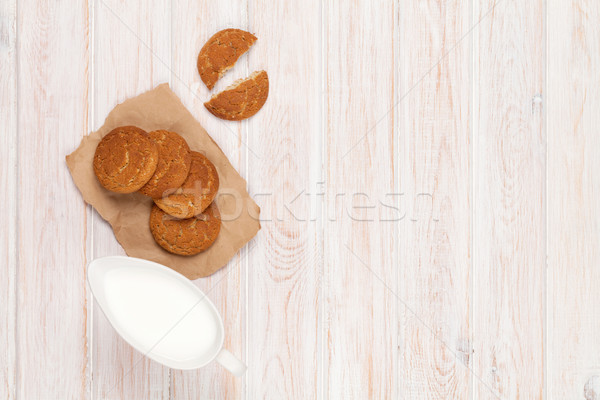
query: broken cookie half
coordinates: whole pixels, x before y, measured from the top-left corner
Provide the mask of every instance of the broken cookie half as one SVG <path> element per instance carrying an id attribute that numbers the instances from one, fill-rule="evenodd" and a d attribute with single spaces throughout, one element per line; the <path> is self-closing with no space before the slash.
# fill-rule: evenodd
<path id="1" fill-rule="evenodd" d="M 205 44 L 200 51 L 197 61 L 197 67 L 201 78 L 210 91 L 219 79 L 224 75 L 226 71 L 232 68 L 240 57 L 249 50 L 252 45 L 256 42 L 257 37 L 250 33 L 239 29 L 225 29 L 214 34 Z"/>
<path id="2" fill-rule="evenodd" d="M 240 79 L 220 93 L 213 95 L 209 102 L 204 103 L 205 107 L 215 116 L 222 119 L 236 121 L 242 120 L 250 117 L 257 113 L 265 103 L 267 99 L 269 90 L 269 83 L 266 71 L 256 71 L 248 77 L 244 79 Z"/>

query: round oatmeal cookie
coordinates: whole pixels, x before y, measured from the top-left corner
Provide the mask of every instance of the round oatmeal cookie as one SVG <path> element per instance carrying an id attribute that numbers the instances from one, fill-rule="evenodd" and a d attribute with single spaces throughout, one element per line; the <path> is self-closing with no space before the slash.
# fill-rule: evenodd
<path id="1" fill-rule="evenodd" d="M 150 229 L 155 240 L 161 247 L 171 253 L 181 255 L 195 255 L 209 248 L 215 241 L 219 233 L 221 225 L 220 215 L 218 209 L 214 203 L 212 203 L 203 213 L 187 219 L 177 219 L 167 214 L 157 206 L 153 205 L 149 221 Z"/>
<path id="2" fill-rule="evenodd" d="M 142 188 L 155 172 L 158 162 L 158 148 L 146 131 L 134 126 L 122 126 L 114 129 L 101 139 L 96 149 L 93 161 L 94 172 L 102 186 L 111 191 L 119 193 L 132 193 Z"/>
<path id="3" fill-rule="evenodd" d="M 138 192 L 153 198 L 159 198 L 181 186 L 187 177 L 191 164 L 191 151 L 186 141 L 177 133 L 164 130 L 157 130 L 149 133 L 150 137 L 158 145 L 158 164 L 154 173 L 150 179 Z"/>
<path id="4" fill-rule="evenodd" d="M 202 154 L 197 152 L 192 151 L 192 160 L 190 170 L 188 176 L 182 185 L 172 194 L 159 199 L 154 199 L 155 204 L 169 215 L 179 218 L 190 218 L 203 212 L 213 200 L 219 188 L 219 179 L 216 168 L 210 160 Z"/>
<path id="5" fill-rule="evenodd" d="M 239 80 L 232 85 L 221 92 L 212 96 L 210 100 L 203 105 L 214 115 L 221 119 L 237 121 L 248 118 L 256 114 L 260 110 L 267 100 L 269 89 L 269 82 L 267 73 L 264 71 L 256 71 L 245 79 Z"/>
<path id="6" fill-rule="evenodd" d="M 250 33 L 239 29 L 225 29 L 214 34 L 205 44 L 200 51 L 197 60 L 197 68 L 201 78 L 209 90 L 212 90 L 215 84 L 225 73 L 225 72 L 233 67 L 241 55 L 248 51 L 250 47 L 254 44 L 257 38 Z"/>

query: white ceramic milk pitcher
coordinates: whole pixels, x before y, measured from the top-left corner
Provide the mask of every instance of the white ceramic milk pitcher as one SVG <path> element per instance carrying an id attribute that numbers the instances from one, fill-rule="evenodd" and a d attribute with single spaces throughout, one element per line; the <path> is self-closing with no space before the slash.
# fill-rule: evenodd
<path id="1" fill-rule="evenodd" d="M 225 334 L 221 316 L 214 305 L 203 292 L 184 276 L 163 265 L 142 259 L 122 256 L 111 256 L 95 259 L 88 264 L 88 280 L 93 294 L 104 313 L 116 331 L 133 347 L 146 356 L 171 368 L 180 369 L 193 369 L 202 367 L 215 360 L 236 376 L 243 376 L 247 366 L 223 347 Z"/>

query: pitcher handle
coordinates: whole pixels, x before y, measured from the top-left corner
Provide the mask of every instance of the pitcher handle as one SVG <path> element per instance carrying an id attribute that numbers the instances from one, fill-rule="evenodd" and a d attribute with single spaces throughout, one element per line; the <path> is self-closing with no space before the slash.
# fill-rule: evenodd
<path id="1" fill-rule="evenodd" d="M 240 377 L 246 372 L 247 366 L 230 352 L 226 349 L 222 348 L 216 357 L 216 361 L 218 362 L 226 369 L 236 376 Z"/>

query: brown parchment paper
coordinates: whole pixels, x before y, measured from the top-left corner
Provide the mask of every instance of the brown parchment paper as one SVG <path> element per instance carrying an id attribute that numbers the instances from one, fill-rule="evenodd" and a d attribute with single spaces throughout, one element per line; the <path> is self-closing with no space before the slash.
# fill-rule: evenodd
<path id="1" fill-rule="evenodd" d="M 208 276 L 224 266 L 260 229 L 259 217 L 260 209 L 246 191 L 246 182 L 232 166 L 225 155 L 200 124 L 183 105 L 167 84 L 162 84 L 154 89 L 117 105 L 108 115 L 103 126 L 82 139 L 80 146 L 66 158 L 67 165 L 75 182 L 85 201 L 93 206 L 104 219 L 110 223 L 117 239 L 129 256 L 146 259 L 166 265 L 192 279 Z M 222 217 L 222 224 L 219 236 L 210 248 L 196 256 L 180 256 L 169 253 L 156 244 L 149 229 L 149 218 L 152 200 L 140 194 L 121 194 L 110 192 L 101 186 L 93 172 L 93 158 L 96 147 L 102 137 L 115 128 L 123 125 L 135 125 L 147 131 L 164 129 L 176 132 L 186 139 L 191 149 L 205 154 L 214 164 L 219 174 L 220 186 L 216 201 Z"/>

